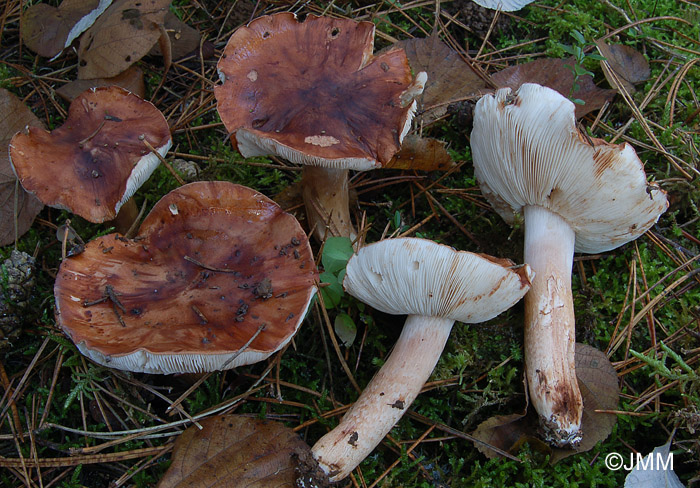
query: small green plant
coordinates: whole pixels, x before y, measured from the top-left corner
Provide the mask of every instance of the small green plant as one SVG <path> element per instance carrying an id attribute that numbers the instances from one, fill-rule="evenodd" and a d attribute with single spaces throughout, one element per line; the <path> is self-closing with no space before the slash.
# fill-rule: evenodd
<path id="1" fill-rule="evenodd" d="M 569 97 L 573 103 L 581 105 L 586 103 L 582 100 L 572 96 L 580 87 L 579 83 L 580 78 L 586 75 L 593 77 L 595 74 L 584 67 L 584 63 L 587 59 L 599 61 L 606 59 L 595 53 L 585 54 L 586 42 L 581 32 L 575 29 L 570 33 L 575 42 L 571 46 L 559 43 L 558 44 L 560 48 L 574 57 L 574 65 L 566 65 L 566 67 L 572 71 L 574 77 L 574 81 L 570 90 Z"/>
<path id="2" fill-rule="evenodd" d="M 633 356 L 649 365 L 653 370 L 652 375 L 657 374 L 671 381 L 678 381 L 681 394 L 693 403 L 700 407 L 700 375 L 690 366 L 686 363 L 680 355 L 662 342 L 659 342 L 659 346 L 663 352 L 659 360 L 653 355 L 648 356 L 630 349 L 630 352 Z M 669 356 L 675 364 L 671 367 L 667 366 L 666 361 Z"/>
<path id="3" fill-rule="evenodd" d="M 346 264 L 353 253 L 353 249 L 350 239 L 346 237 L 329 237 L 325 243 L 323 249 L 321 261 L 324 270 L 319 277 L 322 284 L 321 292 L 326 309 L 332 309 L 339 305 L 341 299 L 344 295 L 342 284 L 345 273 Z"/>
<path id="4" fill-rule="evenodd" d="M 350 238 L 345 237 L 329 237 L 324 244 L 321 261 L 325 271 L 319 276 L 322 284 L 321 292 L 326 309 L 330 310 L 340 306 L 345 295 L 342 283 L 345 276 L 345 269 L 348 261 L 354 252 Z M 346 348 L 350 346 L 355 339 L 357 327 L 350 315 L 346 313 L 338 313 L 334 320 L 334 329 Z"/>
<path id="5" fill-rule="evenodd" d="M 107 370 L 101 366 L 97 366 L 92 363 L 87 363 L 87 368 L 83 370 L 78 366 L 82 363 L 80 355 L 76 353 L 75 355 L 68 358 L 64 363 L 64 366 L 72 367 L 72 384 L 71 389 L 63 403 L 63 411 L 66 412 L 77 398 L 83 396 L 91 400 L 95 398 L 93 394 L 97 389 L 95 383 L 104 382 L 108 377 Z"/>

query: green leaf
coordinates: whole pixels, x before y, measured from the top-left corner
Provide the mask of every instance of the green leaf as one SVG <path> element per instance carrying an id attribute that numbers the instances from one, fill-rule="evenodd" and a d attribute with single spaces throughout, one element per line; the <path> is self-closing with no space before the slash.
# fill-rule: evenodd
<path id="1" fill-rule="evenodd" d="M 343 295 L 344 295 L 344 291 L 341 284 L 336 282 L 322 288 L 321 287 L 321 291 L 326 309 L 332 309 L 336 307 L 340 302 Z"/>
<path id="2" fill-rule="evenodd" d="M 401 215 L 399 211 L 397 210 L 394 215 L 394 226 L 397 230 L 398 229 L 401 227 Z"/>
<path id="3" fill-rule="evenodd" d="M 558 46 L 565 52 L 569 54 L 574 55 L 574 49 L 570 46 L 562 44 L 559 43 Z"/>
<path id="4" fill-rule="evenodd" d="M 345 267 L 347 262 L 354 252 L 352 247 L 351 240 L 346 237 L 330 237 L 325 241 L 322 257 L 322 263 L 325 271 L 333 273 L 336 273 Z"/>
<path id="5" fill-rule="evenodd" d="M 580 44 L 585 44 L 585 40 L 583 36 L 580 31 L 574 29 L 571 33 L 572 38 L 573 38 Z"/>
<path id="6" fill-rule="evenodd" d="M 342 313 L 336 316 L 334 322 L 334 328 L 336 333 L 341 341 L 343 346 L 350 347 L 356 338 L 357 328 L 352 318 L 348 314 Z"/>
<path id="7" fill-rule="evenodd" d="M 572 102 L 579 105 L 585 105 L 585 101 L 577 98 L 578 99 L 572 99 Z"/>
<path id="8" fill-rule="evenodd" d="M 593 73 L 591 72 L 581 65 L 576 64 L 578 65 L 575 65 L 575 73 L 577 76 L 581 76 L 588 75 L 593 76 Z"/>
<path id="9" fill-rule="evenodd" d="M 333 273 L 328 271 L 325 271 L 319 275 L 319 278 L 322 283 L 338 284 L 340 282 L 337 275 Z"/>

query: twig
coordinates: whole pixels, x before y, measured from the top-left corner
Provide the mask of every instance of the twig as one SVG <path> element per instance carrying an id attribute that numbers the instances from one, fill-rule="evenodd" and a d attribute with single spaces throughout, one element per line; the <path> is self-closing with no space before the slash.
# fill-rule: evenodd
<path id="1" fill-rule="evenodd" d="M 76 466 L 82 464 L 94 464 L 123 461 L 147 456 L 156 454 L 160 455 L 164 455 L 172 449 L 172 443 L 164 446 L 135 449 L 128 451 L 105 454 L 83 455 L 69 457 L 32 459 L 28 458 L 10 458 L 0 457 L 0 467 L 9 468 L 16 468 L 24 466 L 35 468 L 65 467 Z"/>
<path id="2" fill-rule="evenodd" d="M 172 175 L 176 180 L 180 186 L 185 185 L 185 181 L 181 177 L 172 167 L 165 159 L 144 137 L 140 136 L 139 138 L 146 147 L 153 153 Z"/>
<path id="3" fill-rule="evenodd" d="M 203 263 L 187 255 L 184 255 L 183 259 L 203 268 L 214 272 L 229 273 L 238 274 L 239 272 L 235 270 L 214 267 Z"/>
<path id="4" fill-rule="evenodd" d="M 0 359 L 0 382 L 2 385 L 6 392 L 5 397 L 10 397 L 10 405 L 12 416 L 12 423 L 14 424 L 18 434 L 18 438 L 22 441 L 23 432 L 21 423 L 17 407 L 15 403 L 11 398 L 13 394 L 10 384 L 10 382 L 3 364 Z"/>
<path id="5" fill-rule="evenodd" d="M 46 337 L 32 359 L 30 363 L 9 399 L 7 404 L 0 413 L 0 418 L 2 418 L 15 400 L 20 391 L 22 391 L 24 384 L 28 378 L 30 373 L 33 369 L 44 350 L 50 339 Z"/>
<path id="6" fill-rule="evenodd" d="M 119 312 L 120 309 L 122 313 L 127 314 L 127 310 L 118 298 L 118 293 L 114 291 L 113 287 L 108 284 L 105 287 L 102 297 L 93 301 L 87 301 L 83 302 L 83 307 L 88 307 L 103 303 L 110 299 L 113 311 L 122 327 L 126 328 L 126 325 L 122 317 Z"/>

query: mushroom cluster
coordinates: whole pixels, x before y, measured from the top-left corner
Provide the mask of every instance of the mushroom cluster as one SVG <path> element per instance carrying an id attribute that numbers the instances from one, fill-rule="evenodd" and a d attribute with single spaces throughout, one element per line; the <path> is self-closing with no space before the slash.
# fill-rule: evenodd
<path id="1" fill-rule="evenodd" d="M 304 166 L 300 183 L 310 234 L 322 242 L 329 236 L 347 236 L 356 243 L 341 280 L 346 293 L 379 312 L 406 317 L 400 336 L 380 368 L 334 428 L 320 437 L 311 450 L 313 468 L 335 483 L 347 477 L 381 442 L 416 399 L 438 363 L 455 323 L 478 324 L 491 320 L 524 299 L 524 360 L 529 400 L 537 412 L 545 441 L 554 446 L 575 449 L 582 440 L 583 401 L 575 370 L 575 313 L 571 279 L 574 253 L 601 253 L 622 246 L 649 230 L 669 206 L 664 190 L 646 178 L 643 164 L 629 143 L 611 144 L 577 129 L 573 103 L 555 91 L 532 83 L 482 96 L 476 105 L 470 141 L 476 180 L 489 203 L 508 224 L 524 224 L 524 263 L 454 249 L 423 238 L 391 238 L 365 245 L 351 220 L 349 173 L 382 168 L 399 150 L 410 128 L 428 76 L 412 70 L 404 50 L 395 46 L 374 55 L 374 23 L 308 14 L 301 22 L 291 11 L 258 17 L 233 32 L 217 64 L 219 83 L 214 89 L 217 110 L 232 146 L 244 157 L 277 156 Z M 158 201 L 133 237 L 120 232 L 98 237 L 63 258 L 54 283 L 56 323 L 84 356 L 101 365 L 131 372 L 166 374 L 220 371 L 264 360 L 290 343 L 306 316 L 319 286 L 319 275 L 306 231 L 293 216 L 258 191 L 228 181 L 201 181 L 183 185 Z M 169 122 L 154 105 L 117 86 L 88 89 L 71 103 L 65 123 L 51 132 L 30 126 L 13 137 L 9 145 L 10 162 L 20 184 L 46 205 L 70 211 L 95 224 L 113 220 L 166 156 L 172 144 Z M 517 10 L 530 0 L 475 0 L 504 12 Z M 8 264 L 30 276 L 8 275 L 11 282 L 34 282 L 30 267 L 13 254 Z M 59 230 L 66 244 L 72 231 L 68 222 Z M 122 21 L 140 10 L 121 10 Z M 203 175 L 190 163 L 191 179 Z M 163 54 L 169 49 L 163 27 Z M 29 303 L 24 295 L 8 301 Z"/>
<path id="2" fill-rule="evenodd" d="M 584 135 L 576 127 L 573 103 L 554 90 L 535 84 L 524 84 L 514 94 L 508 87 L 481 98 L 476 106 L 471 142 L 476 177 L 483 193 L 503 219 L 512 224 L 519 214 L 524 220 L 524 261 L 531 266 L 535 274 L 531 289 L 525 298 L 525 362 L 531 402 L 538 413 L 548 441 L 556 446 L 575 446 L 580 442 L 583 404 L 574 368 L 575 321 L 571 282 L 571 272 L 574 252 L 597 253 L 613 249 L 639 237 L 653 225 L 668 206 L 665 194 L 656 184 L 647 182 L 641 161 L 628 143 L 616 145 Z"/>

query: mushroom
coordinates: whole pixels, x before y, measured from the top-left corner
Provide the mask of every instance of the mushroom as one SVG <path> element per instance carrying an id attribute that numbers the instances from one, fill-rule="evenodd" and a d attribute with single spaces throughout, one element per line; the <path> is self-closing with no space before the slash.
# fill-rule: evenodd
<path id="1" fill-rule="evenodd" d="M 281 348 L 290 340 L 300 325 L 315 293 L 317 274 L 308 239 L 296 219 L 262 194 L 246 187 L 227 182 L 198 182 L 185 185 L 169 193 L 157 203 L 142 224 L 137 237 L 130 240 L 115 234 L 100 237 L 88 243 L 83 253 L 62 262 L 54 287 L 58 324 L 84 354 L 96 362 L 113 368 L 146 373 L 188 373 L 226 369 L 262 360 Z"/>
<path id="2" fill-rule="evenodd" d="M 90 89 L 84 92 L 71 103 L 65 123 L 51 132 L 35 127 L 29 127 L 12 138 L 9 148 L 11 163 L 23 187 L 46 205 L 67 210 L 96 224 L 116 218 L 120 209 L 148 178 L 158 165 L 159 157 L 148 149 L 147 144 L 153 147 L 161 157 L 166 154 L 172 143 L 168 124 L 161 112 L 150 103 L 119 87 L 111 86 Z"/>
<path id="3" fill-rule="evenodd" d="M 476 177 L 483 193 L 498 213 L 511 225 L 522 216 L 524 220 L 524 260 L 536 272 L 531 289 L 525 298 L 525 365 L 531 400 L 539 416 L 547 441 L 557 446 L 576 446 L 581 440 L 582 400 L 574 369 L 575 324 L 571 282 L 573 252 L 598 253 L 613 249 L 640 236 L 655 223 L 668 206 L 665 194 L 656 184 L 647 182 L 642 164 L 632 147 L 626 143 L 617 145 L 589 137 L 576 128 L 573 103 L 552 89 L 533 84 L 524 84 L 513 94 L 508 87 L 481 98 L 476 106 L 471 142 Z"/>
<path id="4" fill-rule="evenodd" d="M 530 270 L 528 266 L 515 266 L 508 260 L 461 251 L 428 240 L 415 238 L 400 238 L 381 241 L 365 246 L 348 261 L 343 285 L 350 294 L 380 311 L 392 314 L 408 314 L 403 330 L 389 357 L 336 428 L 321 438 L 312 448 L 312 453 L 332 481 L 343 479 L 370 453 L 401 417 L 417 396 L 433 370 L 444 348 L 454 322 L 477 323 L 489 320 L 516 303 L 529 289 Z"/>
<path id="5" fill-rule="evenodd" d="M 214 88 L 218 112 L 231 137 L 231 142 L 244 157 L 278 155 L 294 163 L 303 164 L 302 191 L 310 226 L 320 240 L 327 234 L 355 238 L 355 231 L 350 220 L 348 189 L 348 170 L 367 170 L 380 167 L 393 157 L 410 127 L 416 104 L 414 98 L 422 92 L 426 77 L 424 72 L 413 78 L 405 52 L 400 49 L 392 49 L 378 56 L 372 56 L 374 29 L 373 23 L 308 15 L 303 23 L 298 22 L 294 14 L 286 12 L 261 17 L 235 31 L 231 37 L 217 66 L 221 83 Z"/>

